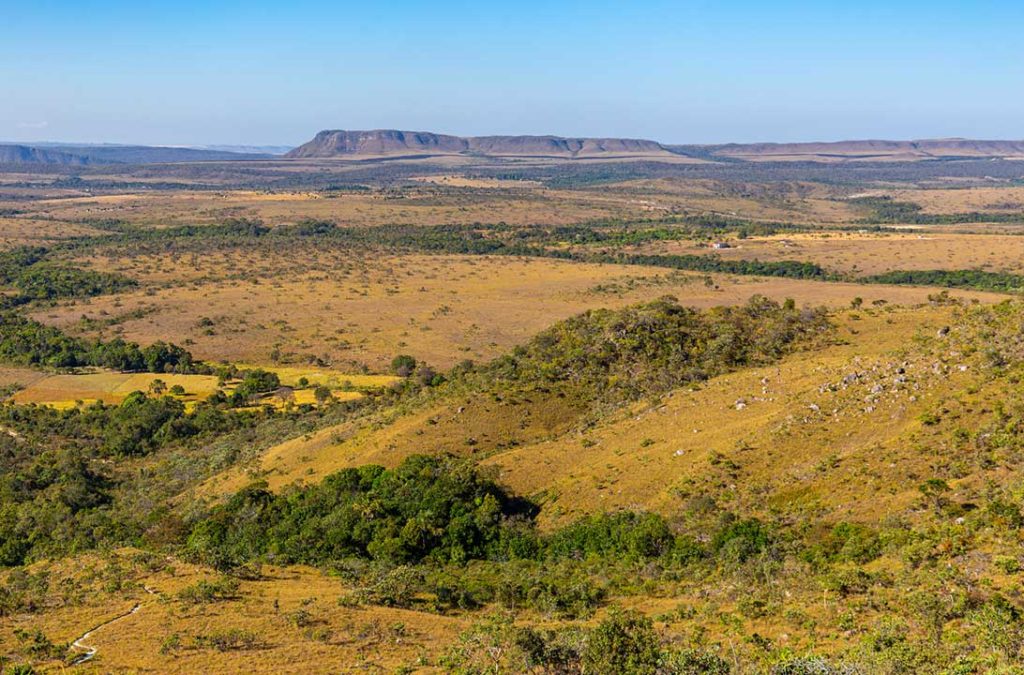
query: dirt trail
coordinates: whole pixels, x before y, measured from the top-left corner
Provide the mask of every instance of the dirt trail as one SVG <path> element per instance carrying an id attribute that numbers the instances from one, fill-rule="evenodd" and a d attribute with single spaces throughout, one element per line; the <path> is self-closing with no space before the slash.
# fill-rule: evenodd
<path id="1" fill-rule="evenodd" d="M 70 665 L 80 665 L 94 658 L 98 650 L 97 646 L 86 644 L 84 641 L 97 631 L 109 625 L 121 620 L 138 612 L 142 608 L 142 603 L 138 601 L 130 610 L 105 621 L 95 626 L 87 631 L 71 643 L 71 648 L 74 649 L 84 650 L 84 652 L 72 661 Z M 144 586 L 144 590 L 151 595 L 157 595 L 158 591 Z"/>

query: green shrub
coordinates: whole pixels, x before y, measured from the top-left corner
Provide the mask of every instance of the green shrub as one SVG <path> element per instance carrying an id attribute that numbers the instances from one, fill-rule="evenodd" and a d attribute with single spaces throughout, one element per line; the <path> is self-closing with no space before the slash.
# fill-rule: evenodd
<path id="1" fill-rule="evenodd" d="M 494 380 L 568 386 L 582 399 L 618 402 L 664 392 L 692 382 L 704 380 L 739 367 L 772 362 L 829 326 L 823 312 L 789 309 L 757 295 L 745 305 L 699 311 L 679 305 L 675 298 L 667 297 L 654 302 L 615 310 L 592 310 L 554 325 L 508 356 L 495 361 L 483 371 Z"/>
<path id="2" fill-rule="evenodd" d="M 882 545 L 880 537 L 875 531 L 864 525 L 844 522 L 834 526 L 817 548 L 817 553 L 828 562 L 838 561 L 853 562 L 864 564 L 875 559 L 881 554 Z"/>
<path id="3" fill-rule="evenodd" d="M 562 528 L 545 540 L 545 552 L 551 558 L 576 558 L 590 556 L 605 556 L 626 557 L 636 560 L 661 556 L 673 548 L 675 541 L 664 518 L 656 514 L 626 511 L 616 513 L 588 516 Z"/>
<path id="4" fill-rule="evenodd" d="M 715 653 L 696 649 L 685 649 L 666 653 L 662 658 L 660 671 L 673 675 L 728 675 L 731 670 L 729 663 Z"/>
<path id="5" fill-rule="evenodd" d="M 179 600 L 192 604 L 200 604 L 216 602 L 238 598 L 239 580 L 229 577 L 223 576 L 217 579 L 210 581 L 204 579 L 199 581 L 195 584 L 182 589 L 175 595 Z"/>
<path id="6" fill-rule="evenodd" d="M 724 526 L 715 533 L 711 542 L 711 547 L 721 559 L 732 562 L 743 563 L 767 550 L 772 541 L 768 529 L 757 519 L 735 520 Z"/>
<path id="7" fill-rule="evenodd" d="M 658 637 L 650 620 L 637 612 L 620 610 L 614 607 L 607 617 L 590 633 L 581 659 L 584 671 L 601 675 L 654 675 L 657 671 L 662 656 Z"/>

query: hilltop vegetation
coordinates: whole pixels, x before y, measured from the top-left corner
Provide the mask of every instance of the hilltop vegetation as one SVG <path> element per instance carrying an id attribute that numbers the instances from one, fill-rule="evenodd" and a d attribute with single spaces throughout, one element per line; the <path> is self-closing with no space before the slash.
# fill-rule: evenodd
<path id="1" fill-rule="evenodd" d="M 649 304 L 617 310 L 597 310 L 566 320 L 545 331 L 512 354 L 490 365 L 486 372 L 498 380 L 564 386 L 594 399 L 618 402 L 664 392 L 741 367 L 768 364 L 827 328 L 824 311 L 798 310 L 791 301 L 784 305 L 756 296 L 742 307 L 723 307 L 701 312 L 680 306 L 674 298 L 666 298 Z"/>

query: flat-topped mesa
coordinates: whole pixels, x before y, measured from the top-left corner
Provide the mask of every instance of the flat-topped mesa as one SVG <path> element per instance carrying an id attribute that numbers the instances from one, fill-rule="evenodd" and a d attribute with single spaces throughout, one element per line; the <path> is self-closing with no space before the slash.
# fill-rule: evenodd
<path id="1" fill-rule="evenodd" d="M 392 130 L 351 131 L 342 130 L 326 130 L 320 132 L 310 141 L 285 155 L 292 158 L 317 158 L 363 156 L 441 154 L 468 154 L 498 156 L 536 156 L 569 158 L 626 155 L 668 155 L 673 154 L 658 142 L 648 140 L 613 138 L 570 138 L 554 136 L 497 136 L 463 137 L 435 133 Z"/>

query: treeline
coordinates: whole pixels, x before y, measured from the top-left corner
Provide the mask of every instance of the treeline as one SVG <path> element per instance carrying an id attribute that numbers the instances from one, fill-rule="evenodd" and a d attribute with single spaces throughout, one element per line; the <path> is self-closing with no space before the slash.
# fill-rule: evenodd
<path id="1" fill-rule="evenodd" d="M 777 223 L 760 223 L 710 216 L 675 216 L 628 224 L 614 220 L 598 221 L 587 225 L 519 227 L 505 224 L 420 226 L 391 225 L 363 228 L 340 228 L 331 222 L 310 220 L 271 228 L 256 220 L 238 219 L 207 226 L 184 226 L 154 230 L 127 228 L 113 236 L 96 239 L 107 243 L 194 242 L 206 247 L 211 239 L 229 245 L 256 242 L 273 246 L 290 241 L 317 238 L 348 246 L 462 255 L 496 255 L 537 257 L 582 262 L 648 266 L 707 273 L 764 276 L 821 281 L 927 285 L 1009 292 L 1022 287 L 1018 275 L 967 270 L 899 271 L 859 278 L 834 273 L 813 262 L 794 260 L 769 261 L 724 259 L 717 255 L 669 255 L 586 251 L 571 247 L 632 245 L 652 241 L 687 239 L 736 229 L 739 236 L 761 235 L 799 226 Z M 87 294 L 120 290 L 132 282 L 117 278 L 91 277 L 100 273 L 81 271 L 78 278 L 61 283 L 61 275 L 50 274 L 41 291 L 25 285 L 35 297 L 47 297 L 47 286 L 58 288 L 56 295 L 72 292 L 72 286 L 86 289 Z M 30 250 L 16 255 L 31 256 Z"/>
<path id="2" fill-rule="evenodd" d="M 924 213 L 921 205 L 913 202 L 896 200 L 889 196 L 879 196 L 875 197 L 862 197 L 851 199 L 848 203 L 867 211 L 871 214 L 859 222 L 867 224 L 910 224 L 937 225 L 975 223 L 1024 223 L 1024 214 L 1012 213 L 992 213 L 972 212 L 945 214 L 936 214 Z"/>
<path id="3" fill-rule="evenodd" d="M 506 520 L 520 515 L 530 521 L 537 509 L 508 495 L 492 481 L 478 474 L 471 464 L 437 457 L 415 456 L 391 471 L 378 466 L 346 469 L 325 478 L 320 484 L 277 496 L 260 483 L 244 489 L 193 526 L 186 545 L 189 555 L 221 569 L 266 557 L 286 562 L 318 564 L 350 557 L 363 557 L 395 563 L 417 563 L 429 558 L 439 561 L 461 561 L 486 557 L 501 548 L 516 547 L 507 540 L 515 537 L 515 528 L 503 527 Z"/>
<path id="4" fill-rule="evenodd" d="M 221 244 L 243 244 L 276 245 L 307 238 L 316 238 L 347 246 L 461 255 L 497 255 L 535 257 L 586 262 L 655 266 L 681 270 L 744 275 L 755 275 L 831 281 L 841 278 L 814 263 L 795 261 L 726 260 L 714 255 L 659 255 L 596 253 L 572 250 L 566 246 L 593 245 L 621 246 L 654 241 L 706 237 L 736 226 L 740 235 L 767 234 L 789 226 L 781 223 L 765 224 L 707 216 L 687 216 L 651 220 L 655 227 L 637 227 L 620 223 L 610 227 L 599 222 L 585 226 L 521 227 L 500 223 L 489 225 L 449 225 L 431 226 L 389 225 L 361 228 L 341 228 L 330 222 L 312 220 L 270 228 L 258 221 L 239 219 L 209 226 L 183 226 L 156 230 L 128 229 L 116 235 L 95 239 L 92 243 L 140 244 L 172 241 L 206 247 L 211 240 Z M 680 227 L 669 227 L 663 223 L 678 223 Z M 77 245 L 86 246 L 85 239 Z"/>
<path id="5" fill-rule="evenodd" d="M 990 272 L 978 270 L 895 270 L 888 272 L 861 278 L 860 282 L 901 285 L 920 285 L 1014 293 L 1024 291 L 1024 276 L 1002 272 Z"/>
<path id="6" fill-rule="evenodd" d="M 629 254 L 616 254 L 593 256 L 576 256 L 578 260 L 622 264 L 664 267 L 681 270 L 728 274 L 766 276 L 827 281 L 840 280 L 840 276 L 829 272 L 815 263 L 804 261 L 791 261 L 727 260 L 715 255 L 675 255 Z"/>
<path id="7" fill-rule="evenodd" d="M 136 344 L 119 338 L 106 342 L 72 337 L 56 328 L 42 324 L 12 311 L 0 312 L 0 361 L 17 365 L 62 368 L 89 366 L 102 367 L 127 372 L 157 372 L 196 373 L 209 372 L 208 366 L 194 360 L 190 352 L 177 345 L 158 342 L 143 348 Z"/>
<path id="8" fill-rule="evenodd" d="M 813 182 L 862 190 L 867 186 L 890 182 L 915 182 L 940 179 L 998 178 L 1016 182 L 1022 175 L 1017 161 L 986 158 L 969 158 L 945 159 L 923 162 L 890 162 L 860 161 L 856 162 L 726 161 L 717 155 L 714 162 L 685 164 L 654 161 L 579 163 L 566 162 L 534 167 L 516 167 L 474 168 L 473 172 L 477 177 L 543 182 L 546 186 L 571 189 L 639 179 L 648 180 L 660 178 L 683 179 L 706 179 L 737 183 Z M 370 176 L 362 177 L 358 180 L 371 180 Z"/>
<path id="9" fill-rule="evenodd" d="M 424 563 L 463 563 L 469 560 L 574 560 L 591 557 L 638 561 L 669 556 L 681 563 L 727 550 L 736 560 L 745 560 L 770 546 L 774 537 L 759 520 L 728 521 L 704 548 L 691 537 L 674 535 L 664 518 L 655 514 L 629 511 L 586 517 L 550 534 L 541 535 L 534 522 L 540 508 L 526 499 L 513 497 L 468 460 L 414 454 L 392 470 L 373 465 L 341 470 L 325 478 L 322 483 L 276 494 L 268 491 L 264 482 L 248 486 L 192 524 L 184 549 L 191 558 L 224 570 L 259 559 L 290 563 L 323 564 L 348 558 L 364 558 L 395 565 Z"/>
<path id="10" fill-rule="evenodd" d="M 662 228 L 652 230 L 607 232 L 581 227 L 560 227 L 547 231 L 541 228 L 501 228 L 484 231 L 472 226 L 441 226 L 429 228 L 401 226 L 354 230 L 339 229 L 333 234 L 344 241 L 383 245 L 422 251 L 458 254 L 480 254 L 542 257 L 576 261 L 665 267 L 673 269 L 744 275 L 753 275 L 822 280 L 835 280 L 840 278 L 814 263 L 793 261 L 726 260 L 714 255 L 595 254 L 568 250 L 556 246 L 567 243 L 606 243 L 620 245 L 660 239 L 675 239 L 680 233 Z"/>

